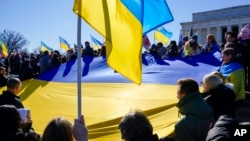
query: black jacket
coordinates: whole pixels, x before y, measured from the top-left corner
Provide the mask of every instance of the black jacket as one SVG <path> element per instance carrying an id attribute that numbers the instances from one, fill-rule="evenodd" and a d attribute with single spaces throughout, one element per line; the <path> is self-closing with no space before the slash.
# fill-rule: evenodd
<path id="1" fill-rule="evenodd" d="M 231 116 L 225 115 L 220 116 L 219 118 L 212 129 L 210 129 L 206 138 L 206 141 L 228 141 L 232 140 L 230 136 L 231 134 L 232 136 L 232 130 L 231 130 L 233 127 L 238 125 L 238 122 Z"/>
<path id="2" fill-rule="evenodd" d="M 219 116 L 224 115 L 229 115 L 233 116 L 234 114 L 234 108 L 235 96 L 236 96 L 233 90 L 227 87 L 223 84 L 221 84 L 216 88 L 211 90 L 201 95 L 206 98 L 205 99 L 205 100 L 212 109 L 213 110 L 214 118 L 215 122 L 219 117 Z"/>
<path id="3" fill-rule="evenodd" d="M 11 133 L 0 133 L 0 141 L 40 141 L 40 135 L 35 133 L 31 133 L 19 132 L 15 132 Z"/>
<path id="4" fill-rule="evenodd" d="M 4 94 L 0 95 L 0 105 L 6 105 L 4 104 L 13 105 L 17 108 L 24 108 L 24 107 L 21 101 L 20 102 L 20 98 L 14 94 L 8 91 L 3 91 L 3 93 Z"/>
<path id="5" fill-rule="evenodd" d="M 6 86 L 7 82 L 7 78 L 5 76 L 1 75 L 0 76 L 0 87 Z"/>

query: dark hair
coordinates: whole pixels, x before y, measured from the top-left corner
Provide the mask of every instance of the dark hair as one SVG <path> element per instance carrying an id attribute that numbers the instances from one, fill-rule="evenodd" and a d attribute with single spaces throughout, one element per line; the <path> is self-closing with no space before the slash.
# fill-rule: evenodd
<path id="1" fill-rule="evenodd" d="M 0 108 L 0 131 L 1 133 L 6 132 L 4 133 L 11 132 L 17 132 L 20 127 L 21 121 L 21 119 L 19 113 L 16 108 L 15 106 L 11 105 L 1 105 Z"/>
<path id="2" fill-rule="evenodd" d="M 177 45 L 177 44 L 175 40 L 171 40 L 170 43 L 170 44 L 178 46 Z"/>
<path id="3" fill-rule="evenodd" d="M 47 51 L 48 50 L 44 51 L 44 53 L 42 54 L 47 55 L 50 53 Z"/>
<path id="4" fill-rule="evenodd" d="M 153 128 L 150 122 L 144 113 L 138 110 L 132 110 L 125 115 L 120 122 L 119 127 L 119 128 L 121 132 L 121 137 L 127 141 L 133 141 L 141 138 L 145 138 L 145 137 L 153 134 Z"/>
<path id="5" fill-rule="evenodd" d="M 234 58 L 236 54 L 235 49 L 231 48 L 225 48 L 222 52 L 222 54 L 224 54 L 228 56 L 228 55 L 232 55 L 233 57 Z"/>
<path id="6" fill-rule="evenodd" d="M 16 88 L 16 87 L 21 85 L 21 82 L 19 78 L 17 78 L 11 77 L 13 78 L 9 78 L 7 81 L 7 88 L 11 88 L 12 89 Z"/>
<path id="7" fill-rule="evenodd" d="M 43 133 L 42 140 L 40 141 L 73 141 L 72 126 L 70 122 L 65 118 L 61 117 L 57 117 L 57 118 L 52 119 L 48 124 L 45 129 Z"/>
<path id="8" fill-rule="evenodd" d="M 190 78 L 182 78 L 184 79 L 179 79 L 177 83 L 180 87 L 180 91 L 181 93 L 185 93 L 187 95 L 195 92 L 199 92 L 199 88 L 198 83 L 194 80 Z"/>
<path id="9" fill-rule="evenodd" d="M 225 44 L 224 47 L 227 48 L 231 48 L 235 49 L 236 48 L 236 44 L 231 42 L 229 42 Z"/>
<path id="10" fill-rule="evenodd" d="M 235 38 L 236 41 L 237 39 L 237 34 L 234 32 L 228 32 L 228 34 L 231 38 Z"/>
<path id="11" fill-rule="evenodd" d="M 163 45 L 163 43 L 162 42 L 158 42 L 157 45 L 158 46 L 162 47 Z"/>

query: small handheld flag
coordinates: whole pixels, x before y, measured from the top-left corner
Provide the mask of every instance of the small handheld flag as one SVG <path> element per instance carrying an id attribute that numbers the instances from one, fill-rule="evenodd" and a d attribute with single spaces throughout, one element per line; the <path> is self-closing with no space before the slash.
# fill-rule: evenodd
<path id="1" fill-rule="evenodd" d="M 60 47 L 66 51 L 68 51 L 70 48 L 70 46 L 68 42 L 63 38 L 59 36 L 60 46 Z"/>

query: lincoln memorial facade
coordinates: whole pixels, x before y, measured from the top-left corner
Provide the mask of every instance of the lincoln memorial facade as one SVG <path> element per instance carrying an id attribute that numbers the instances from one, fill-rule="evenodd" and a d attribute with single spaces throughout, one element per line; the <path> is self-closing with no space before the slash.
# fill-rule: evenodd
<path id="1" fill-rule="evenodd" d="M 241 5 L 243 6 L 238 6 L 221 9 L 203 12 L 195 13 L 192 14 L 192 21 L 190 22 L 184 22 L 180 23 L 183 34 L 184 35 L 189 35 L 190 28 L 192 25 L 193 29 L 193 34 L 198 34 L 198 43 L 203 44 L 207 43 L 206 42 L 206 38 L 207 34 L 213 34 L 216 38 L 217 42 L 220 43 L 224 42 L 224 36 L 225 32 L 230 31 L 234 32 L 238 34 L 243 26 L 244 25 L 249 23 L 250 25 L 250 5 Z"/>

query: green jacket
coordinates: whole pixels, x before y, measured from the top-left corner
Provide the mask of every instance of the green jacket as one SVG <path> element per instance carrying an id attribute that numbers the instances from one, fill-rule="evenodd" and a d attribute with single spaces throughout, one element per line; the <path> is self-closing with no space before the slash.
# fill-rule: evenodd
<path id="1" fill-rule="evenodd" d="M 178 102 L 177 107 L 179 108 L 179 112 L 183 115 L 182 119 L 176 123 L 175 127 L 174 136 L 175 141 L 204 141 L 206 137 L 211 125 L 213 121 L 213 114 L 212 110 L 207 104 L 204 100 L 199 92 L 195 92 L 197 93 L 192 93 L 185 96 Z"/>

